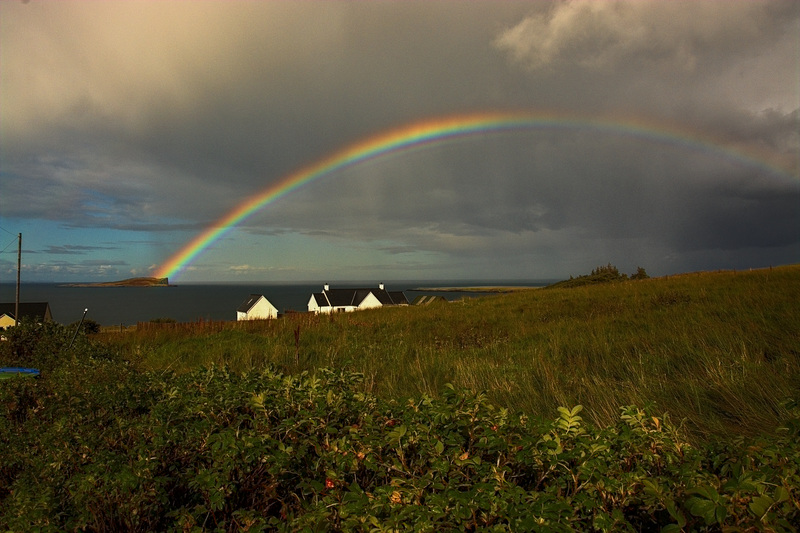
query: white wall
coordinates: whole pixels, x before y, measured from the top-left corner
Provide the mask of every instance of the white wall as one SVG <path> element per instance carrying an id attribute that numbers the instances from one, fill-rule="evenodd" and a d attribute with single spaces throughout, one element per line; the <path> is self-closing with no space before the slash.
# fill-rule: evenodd
<path id="1" fill-rule="evenodd" d="M 359 304 L 358 309 L 367 309 L 379 307 L 383 307 L 382 306 L 381 302 L 371 293 Z"/>
<path id="2" fill-rule="evenodd" d="M 267 299 L 262 296 L 255 305 L 251 307 L 247 313 L 239 312 L 237 310 L 237 320 L 247 320 L 270 319 L 277 318 L 278 311 Z"/>

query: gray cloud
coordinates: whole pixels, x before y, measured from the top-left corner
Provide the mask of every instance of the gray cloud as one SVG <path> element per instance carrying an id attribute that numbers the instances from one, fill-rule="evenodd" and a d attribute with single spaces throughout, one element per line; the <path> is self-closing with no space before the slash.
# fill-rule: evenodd
<path id="1" fill-rule="evenodd" d="M 109 268 L 119 266 L 124 266 L 128 265 L 127 261 L 121 260 L 88 260 L 80 262 L 80 265 L 84 266 L 105 268 Z"/>
<path id="2" fill-rule="evenodd" d="M 49 245 L 46 250 L 43 250 L 43 253 L 58 255 L 83 255 L 89 252 L 100 250 L 112 250 L 119 248 L 116 246 L 96 246 L 74 245 L 63 245 L 59 246 L 55 245 Z"/>
<path id="3" fill-rule="evenodd" d="M 709 65 L 706 60 L 741 52 L 776 39 L 791 26 L 785 21 L 797 12 L 790 2 L 768 3 L 741 1 L 728 2 L 722 7 L 711 2 L 594 2 L 590 0 L 571 0 L 562 3 L 548 4 L 502 33 L 494 42 L 497 47 L 508 52 L 513 59 L 533 69 L 553 69 L 572 64 L 584 68 L 597 70 L 617 67 L 623 63 L 660 70 L 672 74 L 692 73 Z"/>
<path id="4" fill-rule="evenodd" d="M 587 117 L 631 117 L 667 130 L 696 133 L 696 142 L 683 145 L 592 131 L 554 129 L 477 138 L 372 162 L 325 177 L 275 202 L 240 225 L 249 237 L 292 239 L 297 235 L 321 242 L 362 242 L 387 258 L 421 254 L 472 260 L 486 271 L 496 267 L 491 258 L 519 257 L 509 276 L 534 259 L 556 270 L 572 263 L 617 260 L 603 254 L 642 256 L 678 269 L 710 264 L 717 252 L 720 266 L 738 261 L 734 255 L 792 260 L 799 241 L 797 216 L 800 133 L 798 102 L 800 5 L 795 2 L 681 2 L 441 3 L 130 3 L 2 3 L 0 62 L 1 211 L 5 219 L 53 221 L 66 231 L 116 230 L 149 234 L 143 240 L 175 246 L 282 177 L 334 151 L 392 127 L 428 117 L 492 109 L 556 110 Z M 56 256 L 71 253 L 59 239 L 43 249 Z M 422 271 L 426 261 L 408 258 L 410 266 Z M 168 246 L 148 245 L 168 256 Z"/>

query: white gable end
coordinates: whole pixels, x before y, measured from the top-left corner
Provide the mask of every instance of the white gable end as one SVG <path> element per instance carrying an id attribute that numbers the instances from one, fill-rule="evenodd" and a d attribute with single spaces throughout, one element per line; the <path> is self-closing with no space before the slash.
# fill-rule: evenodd
<path id="1" fill-rule="evenodd" d="M 370 292 L 358 305 L 357 309 L 367 309 L 379 307 L 383 307 L 381 303 L 375 296 L 375 295 Z"/>
<path id="2" fill-rule="evenodd" d="M 246 309 L 241 309 L 237 311 L 237 320 L 257 320 L 277 318 L 278 312 L 277 308 L 270 303 L 264 296 L 262 296 Z"/>

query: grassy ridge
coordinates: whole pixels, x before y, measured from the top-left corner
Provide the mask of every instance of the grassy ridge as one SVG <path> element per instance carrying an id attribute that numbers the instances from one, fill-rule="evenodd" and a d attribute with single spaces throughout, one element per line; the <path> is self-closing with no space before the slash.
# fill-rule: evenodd
<path id="1" fill-rule="evenodd" d="M 443 306 L 386 309 L 328 316 L 301 316 L 265 323 L 261 329 L 229 330 L 214 333 L 167 331 L 102 335 L 101 341 L 143 369 L 184 372 L 208 364 L 226 364 L 233 370 L 261 369 L 272 363 L 292 373 L 326 366 L 364 373 L 363 390 L 388 399 L 438 395 L 446 383 L 475 390 L 485 390 L 492 402 L 535 415 L 552 413 L 558 406 L 584 404 L 584 418 L 600 427 L 615 423 L 622 405 L 655 403 L 660 412 L 669 412 L 674 421 L 685 419 L 690 438 L 700 440 L 741 434 L 748 435 L 773 430 L 787 415 L 779 404 L 788 397 L 800 398 L 800 334 L 796 325 L 800 312 L 800 265 L 745 272 L 702 273 L 572 288 L 524 291 L 463 301 Z"/>
<path id="2" fill-rule="evenodd" d="M 40 367 L 41 378 L 15 377 L 0 385 L 0 531 L 721 531 L 795 531 L 800 528 L 800 410 L 798 406 L 797 292 L 800 269 L 793 267 L 769 271 L 690 276 L 514 294 L 433 307 L 403 308 L 320 317 L 312 315 L 219 328 L 153 329 L 92 338 L 59 324 L 22 322 L 0 345 L 0 365 Z M 485 393 L 436 385 L 450 381 Z M 537 416 L 498 407 L 496 403 L 517 407 Z"/>

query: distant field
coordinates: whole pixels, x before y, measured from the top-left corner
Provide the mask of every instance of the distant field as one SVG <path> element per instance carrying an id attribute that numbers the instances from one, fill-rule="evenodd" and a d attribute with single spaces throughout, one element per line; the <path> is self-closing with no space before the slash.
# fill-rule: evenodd
<path id="1" fill-rule="evenodd" d="M 584 404 L 584 418 L 603 426 L 617 419 L 621 405 L 654 403 L 657 410 L 669 412 L 674 420 L 685 420 L 685 430 L 696 440 L 773 430 L 785 414 L 780 403 L 789 397 L 800 398 L 800 333 L 797 326 L 800 313 L 800 265 L 752 271 L 700 273 L 563 289 L 521 290 L 427 308 L 393 308 L 327 316 L 299 315 L 237 329 L 107 333 L 97 338 L 143 369 L 189 371 L 208 364 L 225 365 L 239 372 L 274 364 L 291 373 L 325 366 L 364 373 L 363 389 L 382 397 L 400 399 L 425 395 L 438 396 L 446 383 L 486 392 L 493 402 L 534 415 L 550 415 L 558 406 Z"/>
<path id="2" fill-rule="evenodd" d="M 437 292 L 465 292 L 488 293 L 504 293 L 531 290 L 540 288 L 541 287 L 518 286 L 488 286 L 486 287 L 438 287 L 418 288 L 412 289 L 416 291 Z"/>

